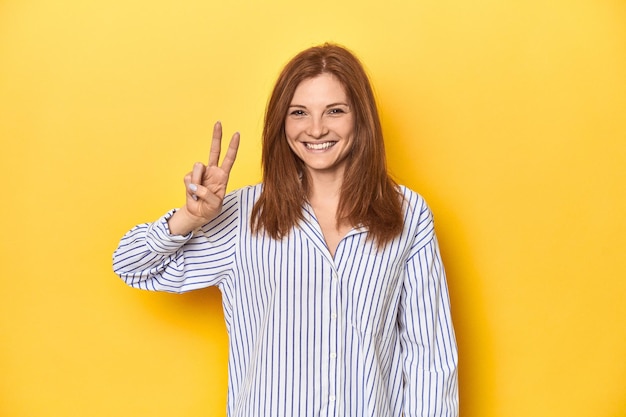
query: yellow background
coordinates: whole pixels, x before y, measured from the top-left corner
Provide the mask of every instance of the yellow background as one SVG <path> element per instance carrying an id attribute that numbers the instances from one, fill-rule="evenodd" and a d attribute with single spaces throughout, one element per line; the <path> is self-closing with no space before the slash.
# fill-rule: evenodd
<path id="1" fill-rule="evenodd" d="M 259 181 L 261 123 L 268 93 L 282 65 L 299 50 L 329 40 L 347 45 L 362 58 L 373 80 L 381 108 L 391 171 L 397 180 L 421 192 L 433 208 L 449 280 L 460 353 L 461 415 L 465 417 L 626 417 L 626 3 L 622 0 L 436 0 L 365 2 L 358 0 L 309 2 L 206 0 L 1 0 L 0 5 L 0 171 L 2 177 L 0 335 L 0 415 L 15 417 L 52 416 L 221 416 L 225 414 L 227 342 L 218 290 L 208 289 L 181 296 L 147 293 L 127 288 L 111 271 L 111 254 L 123 233 L 136 223 L 152 220 L 183 201 L 182 178 L 195 160 L 206 160 L 212 123 L 220 118 L 228 135 L 239 129 L 243 141 L 230 189 Z"/>

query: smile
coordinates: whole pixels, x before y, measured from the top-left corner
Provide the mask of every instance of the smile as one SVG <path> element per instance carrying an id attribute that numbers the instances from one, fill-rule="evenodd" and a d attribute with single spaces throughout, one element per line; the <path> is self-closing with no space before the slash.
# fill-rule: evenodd
<path id="1" fill-rule="evenodd" d="M 316 150 L 324 150 L 329 148 L 335 145 L 338 142 L 330 142 L 314 143 L 306 142 L 305 145 L 307 149 Z"/>

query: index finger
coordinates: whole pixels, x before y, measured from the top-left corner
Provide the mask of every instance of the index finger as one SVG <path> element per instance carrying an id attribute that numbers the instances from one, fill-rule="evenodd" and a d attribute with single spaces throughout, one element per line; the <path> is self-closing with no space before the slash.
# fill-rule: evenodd
<path id="1" fill-rule="evenodd" d="M 240 139 L 240 135 L 237 131 L 232 137 L 229 143 L 229 146 L 226 152 L 226 154 L 222 163 L 221 168 L 228 174 L 232 168 L 235 161 L 239 145 Z"/>
<path id="2" fill-rule="evenodd" d="M 222 126 L 220 121 L 217 121 L 214 126 L 213 131 L 211 146 L 209 156 L 208 166 L 218 166 L 221 148 L 222 130 Z"/>

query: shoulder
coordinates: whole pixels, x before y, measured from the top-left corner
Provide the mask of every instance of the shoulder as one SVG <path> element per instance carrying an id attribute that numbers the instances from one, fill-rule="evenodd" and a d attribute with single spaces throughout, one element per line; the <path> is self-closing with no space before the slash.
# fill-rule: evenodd
<path id="1" fill-rule="evenodd" d="M 249 217 L 253 208 L 261 193 L 262 188 L 262 184 L 258 184 L 254 185 L 248 185 L 228 192 L 224 198 L 222 211 L 229 211 L 245 218 Z"/>
<path id="2" fill-rule="evenodd" d="M 435 231 L 434 226 L 434 216 L 429 206 L 424 198 L 418 193 L 405 186 L 399 185 L 398 190 L 403 199 L 403 209 L 405 226 L 405 230 L 409 235 L 413 236 L 413 245 L 417 247 L 421 246 L 430 241 L 434 236 Z"/>
<path id="3" fill-rule="evenodd" d="M 254 185 L 246 186 L 227 192 L 222 203 L 222 209 L 219 215 L 209 222 L 205 228 L 207 230 L 212 230 L 234 224 L 243 224 L 249 219 L 252 208 L 260 193 L 261 185 Z"/>
<path id="4" fill-rule="evenodd" d="M 227 193 L 224 199 L 224 204 L 231 201 L 238 201 L 245 204 L 245 202 L 250 202 L 254 203 L 258 198 L 261 193 L 262 188 L 262 184 L 258 184 L 245 186 L 231 191 Z"/>
<path id="5" fill-rule="evenodd" d="M 408 214 L 412 216 L 417 216 L 421 217 L 425 215 L 432 216 L 432 213 L 425 199 L 417 192 L 403 185 L 398 185 L 398 191 L 403 201 L 403 211 Z"/>

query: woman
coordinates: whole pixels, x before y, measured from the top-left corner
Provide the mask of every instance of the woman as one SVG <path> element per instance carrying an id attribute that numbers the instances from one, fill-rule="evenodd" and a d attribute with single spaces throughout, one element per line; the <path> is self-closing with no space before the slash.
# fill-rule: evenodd
<path id="1" fill-rule="evenodd" d="M 221 166 L 219 162 L 222 128 L 219 122 L 215 125 L 208 166 L 198 162 L 185 178 L 186 204 L 168 213 L 152 224 L 138 225 L 125 235 L 114 255 L 114 269 L 128 285 L 141 289 L 182 292 L 214 285 L 220 287 L 229 337 L 228 415 L 232 417 L 323 416 L 454 416 L 458 414 L 457 353 L 445 277 L 429 208 L 418 194 L 393 182 L 387 173 L 382 132 L 372 89 L 359 59 L 343 47 L 327 44 L 302 51 L 284 67 L 268 103 L 263 134 L 263 182 L 225 194 L 229 174 L 236 157 L 240 135 L 233 135 Z"/>

